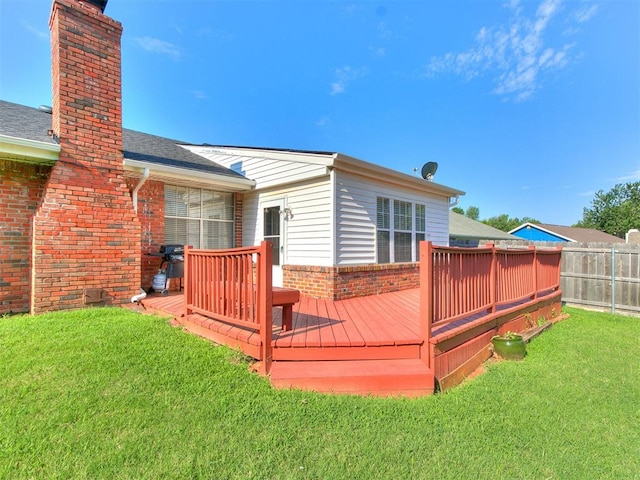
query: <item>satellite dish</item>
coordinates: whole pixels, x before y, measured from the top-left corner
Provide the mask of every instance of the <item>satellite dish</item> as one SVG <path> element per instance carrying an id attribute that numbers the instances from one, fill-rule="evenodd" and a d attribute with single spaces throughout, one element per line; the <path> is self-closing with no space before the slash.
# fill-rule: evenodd
<path id="1" fill-rule="evenodd" d="M 431 181 L 437 170 L 438 166 L 439 165 L 435 162 L 428 162 L 423 165 L 421 170 L 421 174 L 424 179 L 428 181 Z"/>

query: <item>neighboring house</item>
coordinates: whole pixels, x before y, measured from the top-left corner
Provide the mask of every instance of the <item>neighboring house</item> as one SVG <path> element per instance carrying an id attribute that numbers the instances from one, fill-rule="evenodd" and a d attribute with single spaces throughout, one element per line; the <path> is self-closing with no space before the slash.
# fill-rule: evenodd
<path id="1" fill-rule="evenodd" d="M 449 245 L 460 247 L 477 247 L 482 242 L 498 240 L 517 240 L 518 238 L 510 234 L 478 221 L 474 220 L 450 210 L 449 215 Z"/>
<path id="2" fill-rule="evenodd" d="M 625 235 L 625 241 L 626 243 L 635 244 L 640 244 L 640 231 L 637 229 L 630 229 Z"/>
<path id="3" fill-rule="evenodd" d="M 509 233 L 519 238 L 531 241 L 570 242 L 576 242 L 587 243 L 591 242 L 612 243 L 621 243 L 624 241 L 618 237 L 594 229 L 573 227 L 545 224 L 535 224 L 527 222 L 512 230 Z"/>
<path id="4" fill-rule="evenodd" d="M 464 192 L 337 153 L 200 145 L 191 145 L 121 128 L 120 39 L 122 26 L 102 13 L 105 1 L 54 0 L 50 25 L 52 32 L 53 108 L 48 111 L 0 101 L 0 205 L 0 313 L 75 308 L 91 303 L 122 304 L 150 284 L 161 261 L 152 255 L 164 244 L 186 244 L 201 248 L 224 248 L 256 244 L 266 238 L 274 243 L 274 282 L 298 288 L 305 294 L 333 300 L 418 286 L 418 249 L 420 240 L 430 240 L 439 245 L 448 245 L 450 201 Z M 80 48 L 86 42 L 92 49 Z"/>

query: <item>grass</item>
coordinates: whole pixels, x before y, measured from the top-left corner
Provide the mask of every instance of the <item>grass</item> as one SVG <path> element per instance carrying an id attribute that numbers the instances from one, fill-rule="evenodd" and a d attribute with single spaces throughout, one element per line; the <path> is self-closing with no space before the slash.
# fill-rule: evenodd
<path id="1" fill-rule="evenodd" d="M 640 478 L 640 362 L 638 355 L 640 320 L 567 308 L 571 318 L 558 324 L 530 343 L 525 361 L 489 364 L 488 372 L 444 394 L 418 399 L 385 399 L 322 395 L 306 392 L 273 390 L 266 380 L 250 372 L 244 357 L 227 348 L 217 346 L 169 326 L 165 320 L 120 309 L 110 308 L 0 319 L 0 478 L 45 478 L 49 479 L 120 478 L 330 479 L 335 478 L 480 478 L 557 479 Z"/>

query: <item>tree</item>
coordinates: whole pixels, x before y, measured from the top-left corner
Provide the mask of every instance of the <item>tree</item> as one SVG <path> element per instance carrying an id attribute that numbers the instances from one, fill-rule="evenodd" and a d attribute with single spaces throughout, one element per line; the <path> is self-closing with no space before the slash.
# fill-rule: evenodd
<path id="1" fill-rule="evenodd" d="M 640 228 L 640 181 L 616 185 L 606 193 L 602 190 L 597 192 L 589 207 L 583 209 L 583 219 L 574 226 L 592 228 L 623 238 L 626 232 L 633 228 Z"/>
<path id="2" fill-rule="evenodd" d="M 466 217 L 474 220 L 478 220 L 479 218 L 479 208 L 475 206 L 469 206 L 466 211 L 460 207 L 456 207 L 452 208 L 452 211 L 459 214 L 466 216 Z"/>
<path id="3" fill-rule="evenodd" d="M 514 229 L 524 223 L 542 223 L 538 220 L 534 219 L 530 217 L 523 217 L 521 220 L 517 217 L 511 217 L 507 214 L 503 214 L 501 215 L 492 217 L 488 219 L 482 220 L 482 222 L 493 227 L 503 231 L 508 232 Z"/>
<path id="4" fill-rule="evenodd" d="M 469 218 L 474 220 L 478 220 L 479 218 L 479 208 L 475 206 L 472 206 L 468 207 L 465 213 L 465 216 Z"/>

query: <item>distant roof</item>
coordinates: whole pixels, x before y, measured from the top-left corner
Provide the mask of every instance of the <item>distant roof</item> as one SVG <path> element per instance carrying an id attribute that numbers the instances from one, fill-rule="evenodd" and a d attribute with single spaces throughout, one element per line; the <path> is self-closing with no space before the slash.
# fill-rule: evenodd
<path id="1" fill-rule="evenodd" d="M 236 178 L 245 178 L 240 174 L 228 169 L 179 146 L 188 143 L 148 134 L 127 129 L 123 129 L 123 155 L 125 159 L 134 160 L 147 163 L 191 170 Z M 47 143 L 56 144 L 55 139 L 47 135 L 47 131 L 52 128 L 52 118 L 51 114 L 42 109 L 25 106 L 0 100 L 0 135 L 39 141 Z"/>
<path id="2" fill-rule="evenodd" d="M 517 240 L 518 238 L 508 233 L 462 215 L 450 210 L 449 213 L 449 236 L 453 238 L 463 239 L 484 240 Z"/>
<path id="3" fill-rule="evenodd" d="M 508 233 L 514 233 L 528 226 L 560 237 L 570 242 L 576 242 L 587 243 L 591 242 L 608 243 L 620 243 L 624 241 L 623 239 L 595 229 L 588 228 L 572 227 L 548 224 L 534 224 L 528 222 L 512 230 Z"/>

